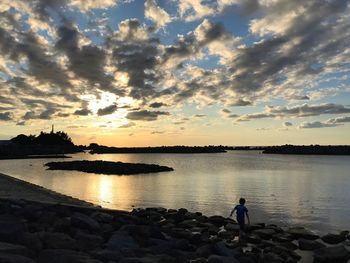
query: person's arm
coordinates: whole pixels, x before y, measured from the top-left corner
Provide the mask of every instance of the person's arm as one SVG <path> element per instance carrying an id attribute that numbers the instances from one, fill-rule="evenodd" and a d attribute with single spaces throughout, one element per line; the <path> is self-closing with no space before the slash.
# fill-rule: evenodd
<path id="1" fill-rule="evenodd" d="M 250 220 L 249 215 L 247 210 L 246 215 L 248 223 L 249 226 L 250 224 Z"/>

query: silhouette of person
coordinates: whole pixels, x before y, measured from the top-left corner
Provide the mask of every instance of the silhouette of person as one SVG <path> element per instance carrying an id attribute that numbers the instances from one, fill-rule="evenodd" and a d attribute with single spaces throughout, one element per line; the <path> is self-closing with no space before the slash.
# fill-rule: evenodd
<path id="1" fill-rule="evenodd" d="M 245 204 L 246 200 L 244 198 L 240 198 L 239 201 L 239 205 L 236 205 L 232 210 L 230 214 L 230 218 L 232 216 L 235 211 L 236 211 L 236 218 L 238 223 L 240 227 L 239 234 L 239 241 L 242 241 L 245 229 L 245 215 L 247 218 L 248 224 L 250 224 L 250 219 L 248 214 L 248 210 L 245 206 Z"/>

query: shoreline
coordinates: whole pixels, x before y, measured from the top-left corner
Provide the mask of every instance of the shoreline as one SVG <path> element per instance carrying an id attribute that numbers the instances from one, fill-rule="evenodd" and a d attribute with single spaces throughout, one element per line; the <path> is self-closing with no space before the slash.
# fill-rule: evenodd
<path id="1" fill-rule="evenodd" d="M 152 208 L 140 208 L 129 211 L 106 209 L 76 198 L 64 195 L 34 184 L 0 173 L 0 242 L 5 247 L 0 254 L 0 260 L 29 263 L 40 262 L 48 262 L 51 257 L 60 258 L 61 262 L 74 258 L 85 258 L 87 262 L 101 263 L 110 262 L 204 262 L 237 262 L 311 262 L 314 258 L 315 262 L 346 262 L 350 257 L 350 238 L 349 231 L 321 236 L 303 227 L 280 227 L 276 225 L 265 223 L 253 224 L 246 227 L 246 239 L 241 243 L 237 242 L 239 226 L 234 220 L 220 216 L 206 216 L 199 212 L 194 213 L 182 208 L 178 209 Z"/>

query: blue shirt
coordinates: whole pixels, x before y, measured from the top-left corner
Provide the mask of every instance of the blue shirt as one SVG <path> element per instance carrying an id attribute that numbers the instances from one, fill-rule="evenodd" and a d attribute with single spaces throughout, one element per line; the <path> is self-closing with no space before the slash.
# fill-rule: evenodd
<path id="1" fill-rule="evenodd" d="M 236 209 L 237 221 L 240 222 L 244 223 L 245 217 L 245 213 L 248 213 L 248 209 L 243 205 L 236 205 L 234 209 Z"/>

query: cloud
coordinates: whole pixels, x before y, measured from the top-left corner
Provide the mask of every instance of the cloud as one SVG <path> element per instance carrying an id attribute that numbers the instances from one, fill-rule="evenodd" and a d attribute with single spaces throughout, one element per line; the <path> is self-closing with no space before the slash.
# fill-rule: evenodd
<path id="1" fill-rule="evenodd" d="M 254 113 L 241 115 L 236 121 L 247 121 L 255 119 L 271 118 L 278 117 L 306 117 L 323 115 L 328 114 L 341 114 L 350 113 L 350 108 L 346 107 L 343 105 L 331 103 L 326 104 L 312 105 L 305 104 L 288 107 L 280 106 L 273 107 L 275 106 L 269 106 L 265 107 L 265 111 L 260 113 Z"/>
<path id="2" fill-rule="evenodd" d="M 162 131 L 152 131 L 151 134 L 163 134 L 166 132 Z"/>
<path id="3" fill-rule="evenodd" d="M 340 116 L 342 117 L 333 118 L 322 122 L 320 121 L 308 122 L 304 122 L 299 125 L 298 128 L 302 129 L 315 128 L 319 128 L 334 127 L 342 125 L 345 123 L 346 123 L 350 122 L 350 116 Z"/>
<path id="4" fill-rule="evenodd" d="M 117 109 L 117 105 L 115 104 L 114 104 L 107 106 L 108 107 L 98 109 L 97 113 L 99 117 L 100 116 L 107 115 L 114 113 Z"/>
<path id="5" fill-rule="evenodd" d="M 165 106 L 167 106 L 167 104 L 160 102 L 153 102 L 155 103 L 151 103 L 149 106 L 152 108 L 159 108 Z"/>
<path id="6" fill-rule="evenodd" d="M 197 0 L 179 0 L 178 5 L 178 10 L 180 17 L 186 21 L 192 21 L 208 16 L 212 15 L 216 12 L 215 8 L 209 5 L 202 3 L 205 1 Z"/>
<path id="7" fill-rule="evenodd" d="M 150 121 L 155 121 L 157 120 L 159 116 L 166 116 L 171 114 L 169 112 L 159 111 L 154 111 L 143 110 L 139 111 L 129 112 L 126 116 L 126 118 L 131 120 Z"/>
<path id="8" fill-rule="evenodd" d="M 85 108 L 77 110 L 74 112 L 74 115 L 82 116 L 86 116 L 90 114 L 92 114 L 92 113 L 89 109 Z"/>
<path id="9" fill-rule="evenodd" d="M 227 109 L 222 109 L 221 112 L 227 114 L 231 113 L 231 111 Z"/>
<path id="10" fill-rule="evenodd" d="M 145 16 L 148 20 L 149 19 L 155 23 L 156 30 L 157 29 L 164 27 L 167 23 L 171 22 L 171 18 L 169 14 L 163 9 L 158 6 L 155 0 L 146 0 L 144 5 L 145 7 Z"/>
<path id="11" fill-rule="evenodd" d="M 293 126 L 293 123 L 289 122 L 284 122 L 283 125 L 284 127 L 288 127 Z"/>
<path id="12" fill-rule="evenodd" d="M 193 116 L 197 118 L 202 118 L 206 116 L 205 114 L 197 114 Z"/>
<path id="13" fill-rule="evenodd" d="M 11 112 L 5 112 L 1 113 L 0 111 L 0 121 L 8 121 L 12 120 L 12 116 Z"/>
<path id="14" fill-rule="evenodd" d="M 118 2 L 118 0 L 97 0 L 99 1 L 93 0 L 70 0 L 69 3 L 69 5 L 77 8 L 83 12 L 86 12 L 92 9 L 105 9 L 109 7 L 115 6 Z"/>
<path id="15" fill-rule="evenodd" d="M 137 125 L 133 122 L 129 122 L 129 123 L 119 126 L 119 128 L 129 128 Z"/>

